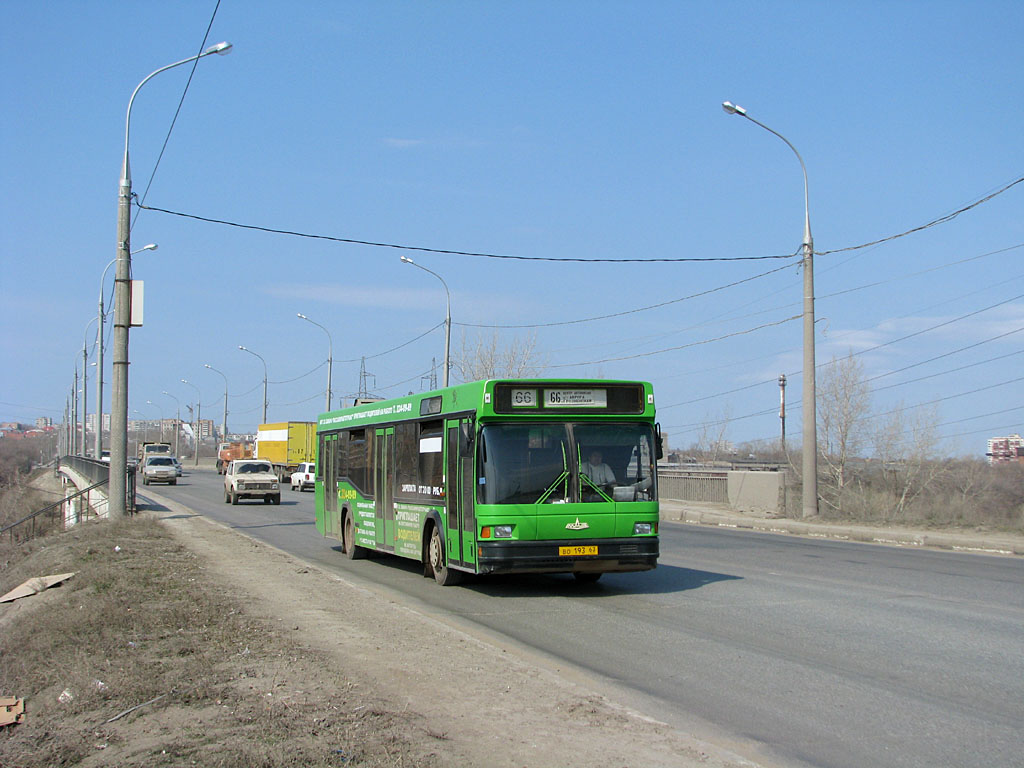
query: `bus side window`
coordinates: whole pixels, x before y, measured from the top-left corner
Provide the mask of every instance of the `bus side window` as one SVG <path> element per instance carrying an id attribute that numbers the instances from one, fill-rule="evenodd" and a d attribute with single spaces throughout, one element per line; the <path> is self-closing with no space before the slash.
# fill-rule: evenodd
<path id="1" fill-rule="evenodd" d="M 418 491 L 418 473 L 419 455 L 417 434 L 419 425 L 414 422 L 401 422 L 395 425 L 396 461 L 396 485 L 395 490 L 398 495 L 416 495 Z"/>
<path id="2" fill-rule="evenodd" d="M 365 429 L 350 431 L 346 454 L 347 462 L 347 474 L 351 482 L 355 486 L 365 495 L 369 495 L 370 488 L 367 483 L 368 451 L 372 448 Z"/>

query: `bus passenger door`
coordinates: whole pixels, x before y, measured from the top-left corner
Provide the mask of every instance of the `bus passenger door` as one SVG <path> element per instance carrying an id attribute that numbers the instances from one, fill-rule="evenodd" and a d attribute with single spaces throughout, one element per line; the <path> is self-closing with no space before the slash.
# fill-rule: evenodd
<path id="1" fill-rule="evenodd" d="M 325 535 L 329 534 L 339 537 L 341 536 L 338 508 L 337 469 L 337 454 L 338 442 L 336 433 L 325 436 L 321 445 L 321 451 L 317 459 L 317 470 L 322 479 L 323 507 L 325 511 L 324 520 Z"/>
<path id="2" fill-rule="evenodd" d="M 445 462 L 446 537 L 446 551 L 448 563 L 472 567 L 476 560 L 474 547 L 476 527 L 474 509 L 474 454 L 472 442 L 465 440 L 463 434 L 472 435 L 472 418 L 446 419 L 445 428 L 446 441 Z"/>
<path id="3" fill-rule="evenodd" d="M 394 465 L 394 427 L 375 429 L 374 454 L 375 528 L 375 540 L 377 548 L 394 552 L 394 514 L 393 495 L 395 474 Z"/>

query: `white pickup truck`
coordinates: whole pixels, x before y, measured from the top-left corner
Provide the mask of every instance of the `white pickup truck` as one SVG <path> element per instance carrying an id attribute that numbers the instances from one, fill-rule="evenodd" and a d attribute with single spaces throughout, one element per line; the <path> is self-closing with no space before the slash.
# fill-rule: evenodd
<path id="1" fill-rule="evenodd" d="M 299 464 L 297 471 L 291 474 L 290 479 L 291 490 L 297 490 L 301 492 L 307 489 L 314 489 L 315 485 L 315 463 L 307 462 Z"/>

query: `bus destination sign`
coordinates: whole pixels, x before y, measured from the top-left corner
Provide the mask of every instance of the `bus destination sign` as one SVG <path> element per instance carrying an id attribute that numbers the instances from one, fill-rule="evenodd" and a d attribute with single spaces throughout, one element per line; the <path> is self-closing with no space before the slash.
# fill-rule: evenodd
<path id="1" fill-rule="evenodd" d="M 603 389 L 544 389 L 544 403 L 546 407 L 570 408 L 568 407 L 607 408 L 607 391 Z"/>

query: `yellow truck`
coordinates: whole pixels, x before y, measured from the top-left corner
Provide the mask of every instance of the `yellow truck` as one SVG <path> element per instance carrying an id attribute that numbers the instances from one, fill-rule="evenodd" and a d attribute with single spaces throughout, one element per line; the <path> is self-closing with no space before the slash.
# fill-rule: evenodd
<path id="1" fill-rule="evenodd" d="M 316 422 L 279 422 L 259 425 L 255 445 L 254 458 L 268 461 L 273 465 L 275 473 L 282 484 L 303 462 L 315 462 L 316 448 Z"/>

